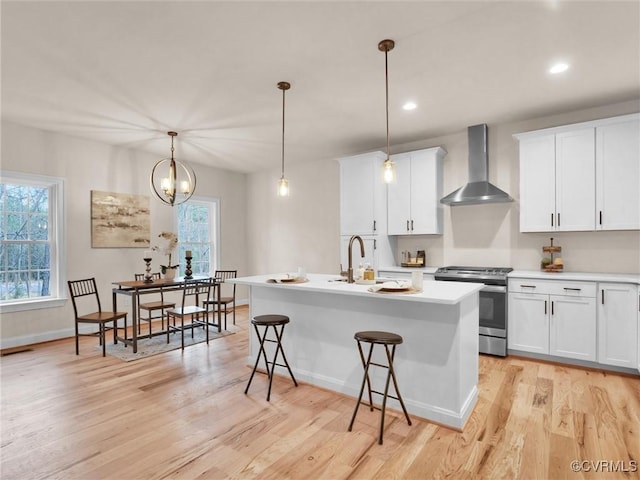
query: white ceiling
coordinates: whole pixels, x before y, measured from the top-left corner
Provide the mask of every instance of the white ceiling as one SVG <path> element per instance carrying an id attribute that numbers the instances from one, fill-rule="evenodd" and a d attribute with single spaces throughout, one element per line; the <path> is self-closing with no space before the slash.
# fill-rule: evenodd
<path id="1" fill-rule="evenodd" d="M 468 125 L 511 121 L 640 98 L 640 1 L 520 1 L 328 2 L 104 1 L 1 1 L 2 114 L 5 119 L 35 127 L 152 152 L 163 158 L 169 155 L 168 130 L 177 130 L 176 154 L 184 160 L 242 172 L 279 168 L 281 156 L 282 93 L 276 86 L 279 81 L 289 81 L 293 86 L 286 94 L 285 162 L 334 158 L 386 146 L 384 79 L 384 54 L 377 49 L 378 41 L 391 37 L 397 45 L 389 54 L 390 130 L 392 145 L 463 131 Z M 572 64 L 567 73 L 553 77 L 546 71 L 557 58 Z M 418 104 L 418 109 L 407 113 L 400 107 L 409 98 Z"/>

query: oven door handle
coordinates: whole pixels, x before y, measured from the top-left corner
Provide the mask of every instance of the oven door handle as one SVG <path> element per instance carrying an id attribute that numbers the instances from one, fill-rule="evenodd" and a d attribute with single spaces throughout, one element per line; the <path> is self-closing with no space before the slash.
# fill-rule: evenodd
<path id="1" fill-rule="evenodd" d="M 506 293 L 508 287 L 504 286 L 486 285 L 484 285 L 481 291 L 484 292 Z"/>

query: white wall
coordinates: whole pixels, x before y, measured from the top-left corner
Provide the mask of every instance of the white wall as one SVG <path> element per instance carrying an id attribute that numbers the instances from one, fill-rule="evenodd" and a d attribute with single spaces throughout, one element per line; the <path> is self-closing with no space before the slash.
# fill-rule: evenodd
<path id="1" fill-rule="evenodd" d="M 250 270 L 254 274 L 295 272 L 298 266 L 302 266 L 309 272 L 339 272 L 340 255 L 339 248 L 339 167 L 337 161 L 299 162 L 287 167 L 286 176 L 290 182 L 291 196 L 287 198 L 276 197 L 276 184 L 281 172 L 262 172 L 249 175 L 248 186 L 247 238 Z"/>
<path id="2" fill-rule="evenodd" d="M 172 208 L 156 199 L 149 191 L 149 174 L 155 162 L 159 159 L 148 153 L 84 140 L 22 126 L 8 122 L 2 122 L 2 170 L 64 177 L 65 181 L 66 259 L 64 267 L 67 279 L 96 277 L 103 307 L 111 309 L 111 282 L 133 278 L 133 274 L 143 272 L 142 248 L 91 248 L 90 209 L 90 190 L 97 190 L 146 195 L 151 198 L 151 245 L 160 231 L 174 231 Z M 198 164 L 192 164 L 198 176 L 197 195 L 220 198 L 221 220 L 221 267 L 238 269 L 240 274 L 246 274 L 246 175 L 204 167 Z M 2 314 L 0 340 L 3 348 L 73 335 L 73 312 L 70 300 L 64 307 Z M 118 309 L 125 307 L 119 299 Z"/>
<path id="3" fill-rule="evenodd" d="M 509 266 L 518 269 L 538 269 L 542 254 L 541 249 L 553 235 L 554 244 L 562 245 L 566 271 L 640 273 L 640 232 L 633 232 L 519 233 L 519 166 L 518 143 L 511 135 L 521 132 L 636 112 L 640 111 L 640 100 L 552 116 L 489 126 L 490 181 L 510 194 L 516 200 L 512 203 L 445 207 L 445 230 L 442 236 L 398 237 L 396 259 L 400 258 L 400 251 L 423 249 L 427 250 L 427 264 L 434 266 L 450 265 Z M 253 273 L 286 272 L 303 263 L 309 271 L 337 273 L 339 258 L 339 174 L 336 160 L 328 159 L 321 162 L 294 163 L 287 167 L 293 194 L 287 199 L 275 198 L 275 184 L 280 172 L 257 173 L 249 176 L 249 196 L 248 203 L 250 268 Z M 408 144 L 392 146 L 392 154 L 442 145 L 448 152 L 445 161 L 443 193 L 447 194 L 467 182 L 467 130 L 449 135 Z M 371 150 L 380 149 L 373 144 Z"/>

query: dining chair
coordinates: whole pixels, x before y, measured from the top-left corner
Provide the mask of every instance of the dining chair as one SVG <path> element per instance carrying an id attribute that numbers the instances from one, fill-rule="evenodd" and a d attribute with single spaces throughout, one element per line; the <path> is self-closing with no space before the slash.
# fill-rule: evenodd
<path id="1" fill-rule="evenodd" d="M 227 328 L 227 313 L 233 313 L 233 324 L 236 325 L 235 312 L 236 288 L 236 283 L 231 284 L 232 287 L 226 289 L 225 293 L 231 293 L 231 295 L 225 296 L 222 295 L 222 289 L 226 280 L 237 278 L 237 270 L 215 270 L 214 278 L 219 284 L 217 290 L 219 293 L 219 299 L 214 296 L 205 300 L 204 305 L 213 304 L 217 308 L 220 302 L 220 307 L 224 309 L 224 317 L 225 331 Z"/>
<path id="2" fill-rule="evenodd" d="M 102 348 L 102 355 L 106 357 L 106 332 L 113 329 L 114 340 L 114 344 L 118 344 L 116 336 L 118 326 L 116 322 L 120 319 L 124 319 L 125 338 L 126 338 L 127 320 L 127 312 L 122 312 L 102 311 L 99 295 L 96 285 L 95 278 L 89 278 L 87 279 L 67 281 L 73 305 L 75 318 L 75 341 L 76 355 L 79 355 L 79 336 L 95 336 L 99 337 Z M 84 333 L 80 333 L 79 329 L 79 325 L 84 323 L 98 325 L 99 329 L 97 332 Z M 86 311 L 96 310 L 91 313 L 78 314 L 79 310 Z"/>
<path id="3" fill-rule="evenodd" d="M 149 339 L 152 335 L 152 320 L 161 319 L 162 330 L 164 330 L 164 322 L 166 314 L 165 310 L 176 307 L 176 302 L 165 301 L 162 287 L 159 287 L 159 300 L 142 303 L 138 302 L 138 311 L 137 316 L 138 320 L 138 334 L 140 334 L 141 326 L 140 321 L 145 321 L 149 323 Z M 145 278 L 145 274 L 135 274 L 135 281 L 143 281 Z M 152 273 L 152 280 L 161 280 L 161 275 L 158 271 L 157 273 Z M 160 316 L 154 316 L 154 312 L 156 312 L 160 310 Z M 141 314 L 144 310 L 147 314 L 144 318 Z"/>
<path id="4" fill-rule="evenodd" d="M 170 333 L 179 331 L 181 334 L 181 345 L 184 350 L 184 330 L 191 329 L 193 339 L 195 328 L 200 326 L 204 327 L 206 334 L 206 342 L 209 343 L 209 326 L 214 325 L 209 320 L 209 314 L 214 312 L 209 309 L 209 305 L 200 306 L 201 301 L 210 297 L 211 291 L 216 281 L 210 278 L 205 280 L 185 280 L 182 289 L 182 301 L 180 307 L 172 308 L 167 310 L 167 343 L 170 343 Z M 189 323 L 184 323 L 186 318 Z M 175 321 L 179 319 L 179 324 Z M 173 323 L 168 320 L 173 320 Z"/>

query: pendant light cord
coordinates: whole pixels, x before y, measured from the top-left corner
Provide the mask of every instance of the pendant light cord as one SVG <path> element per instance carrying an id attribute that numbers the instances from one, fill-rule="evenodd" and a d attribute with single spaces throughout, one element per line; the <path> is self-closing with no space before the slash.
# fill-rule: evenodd
<path id="1" fill-rule="evenodd" d="M 291 86 L 289 82 L 282 81 L 278 83 L 278 88 L 282 90 L 283 94 L 282 101 L 282 177 L 280 177 L 284 179 L 284 149 L 285 127 L 285 93 Z"/>
<path id="2" fill-rule="evenodd" d="M 386 127 L 387 149 L 387 161 L 390 157 L 389 136 L 389 100 L 388 77 L 388 64 L 387 60 L 388 54 L 388 50 L 385 50 L 385 80 L 386 102 Z"/>
<path id="3" fill-rule="evenodd" d="M 282 90 L 283 94 L 282 105 L 282 178 L 284 178 L 284 149 L 285 127 L 285 94 L 286 90 L 284 87 Z"/>

